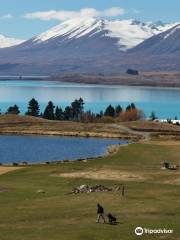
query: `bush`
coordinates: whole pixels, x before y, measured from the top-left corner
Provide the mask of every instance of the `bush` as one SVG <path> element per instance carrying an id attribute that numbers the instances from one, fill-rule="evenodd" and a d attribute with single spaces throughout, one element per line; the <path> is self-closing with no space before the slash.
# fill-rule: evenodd
<path id="1" fill-rule="evenodd" d="M 128 69 L 126 73 L 132 75 L 139 75 L 139 72 L 136 70 L 132 69 Z"/>
<path id="2" fill-rule="evenodd" d="M 134 109 L 130 109 L 129 111 L 125 111 L 121 112 L 119 116 L 119 120 L 124 122 L 127 121 L 136 121 L 144 118 L 144 114 L 142 110 Z"/>
<path id="3" fill-rule="evenodd" d="M 19 164 L 15 162 L 14 161 L 12 165 L 14 166 L 18 166 Z"/>

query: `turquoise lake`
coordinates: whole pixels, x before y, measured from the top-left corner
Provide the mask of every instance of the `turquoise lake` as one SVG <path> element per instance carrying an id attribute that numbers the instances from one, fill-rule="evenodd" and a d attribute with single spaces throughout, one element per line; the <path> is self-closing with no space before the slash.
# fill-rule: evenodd
<path id="1" fill-rule="evenodd" d="M 0 106 L 1 112 L 5 112 L 10 105 L 17 104 L 20 108 L 22 114 L 27 110 L 27 102 L 33 97 L 37 99 L 41 106 L 41 111 L 43 111 L 45 106 L 50 99 L 57 105 L 64 107 L 77 98 L 82 97 L 85 102 L 85 110 L 90 110 L 97 113 L 101 110 L 104 110 L 110 103 L 114 106 L 120 104 L 124 107 L 133 101 L 137 106 L 138 108 L 143 109 L 147 118 L 153 110 L 159 118 L 174 118 L 176 115 L 180 120 L 180 88 L 160 88 L 144 87 L 122 86 L 91 85 L 62 83 L 55 81 L 38 81 L 32 80 L 21 81 L 8 79 L 10 80 L 0 80 Z"/>

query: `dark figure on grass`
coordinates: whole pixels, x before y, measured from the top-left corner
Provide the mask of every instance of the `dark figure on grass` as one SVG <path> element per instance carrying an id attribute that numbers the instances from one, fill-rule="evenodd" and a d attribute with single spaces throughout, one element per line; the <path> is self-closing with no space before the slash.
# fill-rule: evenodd
<path id="1" fill-rule="evenodd" d="M 103 207 L 99 204 L 97 204 L 97 218 L 96 222 L 99 223 L 100 221 L 101 218 L 102 220 L 105 224 L 104 211 Z"/>
<path id="2" fill-rule="evenodd" d="M 117 220 L 116 217 L 114 217 L 110 212 L 107 216 L 108 218 L 109 224 L 117 224 Z"/>

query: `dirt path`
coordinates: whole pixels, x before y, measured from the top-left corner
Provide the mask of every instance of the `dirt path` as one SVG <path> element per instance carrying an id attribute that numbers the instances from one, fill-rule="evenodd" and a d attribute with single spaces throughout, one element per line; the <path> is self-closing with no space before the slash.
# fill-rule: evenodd
<path id="1" fill-rule="evenodd" d="M 150 132 L 139 131 L 133 130 L 125 126 L 120 125 L 116 124 L 113 124 L 113 127 L 116 128 L 117 128 L 122 131 L 123 130 L 128 132 L 129 134 L 141 136 L 142 137 L 144 141 L 150 141 L 151 139 Z"/>

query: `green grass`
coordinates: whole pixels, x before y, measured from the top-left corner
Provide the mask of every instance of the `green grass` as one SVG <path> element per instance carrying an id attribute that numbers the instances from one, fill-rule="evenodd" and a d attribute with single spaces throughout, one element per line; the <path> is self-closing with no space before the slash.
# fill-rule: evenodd
<path id="1" fill-rule="evenodd" d="M 135 227 L 140 226 L 148 228 L 166 228 L 175 230 L 173 235 L 145 235 L 139 239 L 156 239 L 180 239 L 180 230 L 179 226 L 180 212 L 180 185 L 174 185 L 170 183 L 176 178 L 180 178 L 179 171 L 175 172 L 169 172 L 161 170 L 161 162 L 167 159 L 174 163 L 179 163 L 180 155 L 180 150 L 179 146 L 160 146 L 153 144 L 134 144 L 127 147 L 122 147 L 118 154 L 100 159 L 90 161 L 86 163 L 79 163 L 81 162 L 54 165 L 34 166 L 6 174 L 0 176 L 0 188 L 4 187 L 9 190 L 5 192 L 0 192 L 0 240 L 120 240 L 135 240 L 140 238 L 134 235 Z M 72 172 L 105 169 L 124 171 L 131 173 L 135 172 L 145 177 L 143 181 L 137 181 L 134 179 L 128 181 L 118 180 L 99 180 L 76 178 L 78 179 L 57 177 L 54 175 L 65 172 Z M 93 185 L 99 183 L 110 187 L 116 184 L 125 184 L 126 188 L 126 196 L 122 198 L 120 192 L 93 193 L 89 194 L 73 195 L 67 195 L 73 188 L 82 184 L 88 184 Z M 96 224 L 96 207 L 97 201 L 104 206 L 106 213 L 111 212 L 119 219 L 120 223 L 116 226 L 112 226 L 107 224 Z M 38 189 L 43 189 L 46 193 L 37 194 Z"/>

